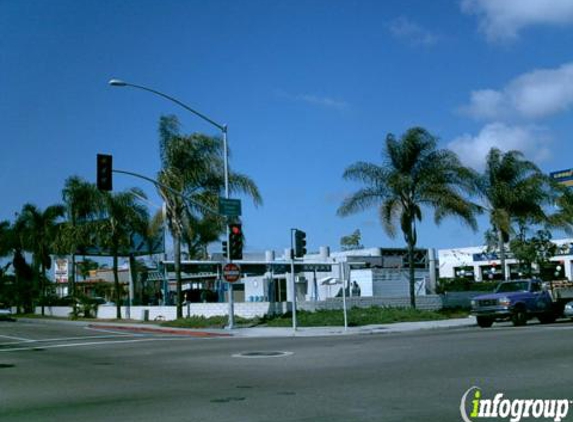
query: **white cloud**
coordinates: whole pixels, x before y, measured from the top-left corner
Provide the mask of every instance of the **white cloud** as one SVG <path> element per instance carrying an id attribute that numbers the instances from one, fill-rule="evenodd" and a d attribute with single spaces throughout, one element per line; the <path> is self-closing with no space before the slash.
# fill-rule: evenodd
<path id="1" fill-rule="evenodd" d="M 505 117 L 541 118 L 567 110 L 573 103 L 573 63 L 567 63 L 555 69 L 540 69 L 521 75 L 500 90 L 486 89 L 471 92 L 470 104 L 460 108 L 463 113 L 478 119 L 495 120 Z"/>
<path id="2" fill-rule="evenodd" d="M 562 25 L 573 24 L 573 1 L 569 0 L 462 0 L 461 4 L 462 12 L 478 15 L 480 20 L 479 25 L 480 29 L 486 36 L 489 41 L 512 41 L 518 38 L 519 31 L 527 26 L 536 25 Z"/>
<path id="3" fill-rule="evenodd" d="M 345 109 L 349 106 L 346 102 L 328 97 L 319 96 L 307 94 L 301 94 L 293 97 L 294 99 L 302 101 L 311 104 L 318 105 L 323 107 L 339 109 L 340 110 Z"/>
<path id="4" fill-rule="evenodd" d="M 485 163 L 485 158 L 492 147 L 495 147 L 503 151 L 515 150 L 519 150 L 529 159 L 537 163 L 547 160 L 551 157 L 549 145 L 550 141 L 549 135 L 545 129 L 535 126 L 509 126 L 503 123 L 496 122 L 487 125 L 475 136 L 468 134 L 463 135 L 455 139 L 448 144 L 448 148 L 457 153 L 461 160 L 467 165 L 477 170 L 483 170 Z"/>
<path id="5" fill-rule="evenodd" d="M 325 96 L 319 96 L 311 94 L 292 94 L 285 92 L 281 90 L 277 90 L 276 94 L 281 97 L 293 101 L 303 102 L 308 104 L 315 105 L 326 108 L 329 108 L 339 110 L 345 110 L 349 108 L 349 104 L 344 101 Z"/>
<path id="6" fill-rule="evenodd" d="M 390 22 L 388 26 L 391 34 L 396 38 L 406 42 L 412 45 L 434 45 L 438 40 L 438 36 L 405 17 L 399 17 Z"/>

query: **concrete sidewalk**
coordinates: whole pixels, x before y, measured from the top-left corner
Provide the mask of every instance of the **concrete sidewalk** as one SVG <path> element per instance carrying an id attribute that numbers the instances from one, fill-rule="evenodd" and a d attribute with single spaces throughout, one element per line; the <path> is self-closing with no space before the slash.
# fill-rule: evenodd
<path id="1" fill-rule="evenodd" d="M 298 327 L 296 331 L 293 331 L 292 327 L 263 327 L 241 328 L 226 331 L 231 333 L 237 337 L 308 337 L 329 336 L 370 334 L 402 333 L 426 330 L 459 328 L 476 326 L 476 321 L 474 317 L 434 321 L 409 322 L 349 327 L 345 331 L 344 327 Z"/>
<path id="2" fill-rule="evenodd" d="M 22 321 L 70 324 L 83 326 L 93 329 L 124 332 L 132 332 L 146 334 L 168 334 L 207 338 L 212 337 L 261 338 L 296 337 L 310 337 L 393 333 L 404 333 L 425 330 L 450 329 L 476 326 L 475 316 L 466 318 L 431 321 L 409 322 L 349 327 L 345 331 L 344 327 L 300 327 L 295 331 L 290 327 L 256 327 L 228 329 L 197 329 L 164 327 L 157 324 L 110 321 L 101 322 L 57 320 L 49 319 L 31 319 L 21 318 Z"/>
<path id="3" fill-rule="evenodd" d="M 264 337 L 313 337 L 370 334 L 403 333 L 425 330 L 433 330 L 459 328 L 476 326 L 476 318 L 471 316 L 466 318 L 450 319 L 435 321 L 401 322 L 390 324 L 366 325 L 358 327 L 348 327 L 345 331 L 344 327 L 300 327 L 295 331 L 290 327 L 257 327 L 226 329 L 197 328 L 199 329 L 166 327 L 156 324 L 115 321 L 72 321 L 63 319 L 35 318 L 18 318 L 24 322 L 76 325 L 98 330 L 121 331 L 148 334 L 164 334 L 181 335 L 206 338 L 213 337 L 259 338 Z"/>

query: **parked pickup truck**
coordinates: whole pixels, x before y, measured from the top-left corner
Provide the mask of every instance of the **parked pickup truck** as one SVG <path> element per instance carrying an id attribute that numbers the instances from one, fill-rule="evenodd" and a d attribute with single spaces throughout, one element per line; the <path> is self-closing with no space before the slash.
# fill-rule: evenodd
<path id="1" fill-rule="evenodd" d="M 565 304 L 573 299 L 573 283 L 566 282 L 545 282 L 535 279 L 506 281 L 499 284 L 494 293 L 482 295 L 472 298 L 472 315 L 476 316 L 478 325 L 483 328 L 491 327 L 495 321 L 511 320 L 514 326 L 525 325 L 529 319 L 536 317 L 542 323 L 553 323 L 557 317 L 562 315 Z"/>

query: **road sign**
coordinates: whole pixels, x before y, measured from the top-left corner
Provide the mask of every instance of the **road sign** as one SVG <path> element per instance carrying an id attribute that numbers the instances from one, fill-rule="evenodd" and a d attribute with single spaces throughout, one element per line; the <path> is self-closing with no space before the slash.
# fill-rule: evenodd
<path id="1" fill-rule="evenodd" d="M 230 217 L 236 217 L 241 216 L 241 199 L 228 199 L 219 197 L 219 214 Z"/>
<path id="2" fill-rule="evenodd" d="M 550 177 L 559 183 L 560 183 L 567 186 L 573 186 L 573 169 L 568 169 L 566 170 L 556 171 L 550 173 Z"/>
<path id="3" fill-rule="evenodd" d="M 231 263 L 227 263 L 223 268 L 223 277 L 226 281 L 231 283 L 236 281 L 240 279 L 241 273 L 240 268 L 238 265 Z"/>
<path id="4" fill-rule="evenodd" d="M 68 279 L 69 271 L 68 272 L 69 263 L 67 259 L 56 259 L 55 271 L 55 275 L 56 283 L 68 283 Z"/>
<path id="5" fill-rule="evenodd" d="M 320 272 L 331 272 L 332 270 L 332 265 L 324 264 L 308 264 L 296 265 L 295 263 L 295 268 L 297 271 L 304 272 L 311 272 L 315 271 Z"/>

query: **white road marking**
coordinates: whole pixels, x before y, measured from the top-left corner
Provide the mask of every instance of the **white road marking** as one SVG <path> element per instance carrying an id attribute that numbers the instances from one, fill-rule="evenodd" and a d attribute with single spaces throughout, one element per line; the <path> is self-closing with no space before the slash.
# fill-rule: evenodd
<path id="1" fill-rule="evenodd" d="M 150 341 L 163 341 L 186 340 L 192 340 L 192 338 L 184 337 L 159 337 L 155 338 L 149 337 L 145 337 L 147 338 L 142 338 L 126 340 L 105 341 L 93 342 L 71 343 L 44 346 L 40 345 L 35 346 L 31 345 L 26 347 L 20 347 L 5 349 L 0 349 L 0 353 L 5 352 L 25 351 L 29 350 L 40 349 L 50 349 L 59 348 L 76 347 L 93 346 L 114 344 L 131 343 Z"/>
<path id="2" fill-rule="evenodd" d="M 35 340 L 18 337 L 13 336 L 1 335 L 0 336 L 0 337 L 5 338 L 12 340 L 18 340 L 22 342 L 31 342 L 35 341 Z"/>
<path id="3" fill-rule="evenodd" d="M 121 332 L 107 329 L 92 327 L 83 327 L 87 330 L 90 330 L 114 334 L 121 336 L 141 336 L 144 334 L 140 334 L 134 333 L 126 334 L 125 331 Z"/>
<path id="4" fill-rule="evenodd" d="M 31 343 L 54 342 L 66 341 L 79 340 L 102 339 L 107 339 L 119 337 L 136 337 L 136 335 L 131 335 L 122 333 L 117 335 L 112 336 L 108 335 L 94 336 L 67 337 L 61 338 L 35 339 L 25 339 L 23 338 L 0 335 L 0 337 L 5 337 L 14 340 L 20 340 L 15 342 L 3 343 L 1 344 L 12 344 Z M 137 337 L 141 337 L 138 334 Z"/>
<path id="5" fill-rule="evenodd" d="M 10 352 L 31 350 L 38 349 L 51 349 L 58 348 L 75 347 L 92 346 L 112 344 L 129 343 L 141 342 L 146 341 L 151 341 L 154 339 L 147 338 L 145 339 L 137 339 L 125 340 L 109 341 L 93 342 L 75 343 L 71 343 L 55 345 L 50 345 L 38 347 L 34 346 L 14 348 L 0 350 L 0 352 Z"/>
<path id="6" fill-rule="evenodd" d="M 33 341 L 42 342 L 63 341 L 78 340 L 82 340 L 99 339 L 97 338 L 106 339 L 118 337 L 136 337 L 135 335 L 131 335 L 122 333 L 117 335 L 112 336 L 108 335 L 103 335 L 99 336 L 97 335 L 93 336 L 89 336 L 67 337 L 59 338 L 43 339 L 35 340 Z"/>
<path id="7" fill-rule="evenodd" d="M 546 329 L 553 330 L 573 330 L 573 326 L 544 326 L 543 329 L 546 330 Z M 540 329 L 542 328 L 540 327 L 539 327 Z"/>

